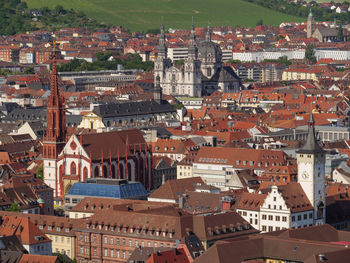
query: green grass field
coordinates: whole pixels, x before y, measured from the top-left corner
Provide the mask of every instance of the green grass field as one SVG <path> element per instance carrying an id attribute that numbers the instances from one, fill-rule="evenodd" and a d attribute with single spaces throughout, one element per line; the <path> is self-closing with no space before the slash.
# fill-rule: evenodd
<path id="1" fill-rule="evenodd" d="M 164 23 L 167 28 L 189 28 L 191 24 L 191 19 L 194 15 L 195 26 L 206 26 L 209 22 L 211 26 L 220 26 L 225 25 L 234 26 L 238 25 L 255 26 L 258 20 L 262 19 L 264 24 L 277 25 L 284 21 L 302 21 L 302 18 L 287 15 L 271 10 L 240 0 L 25 0 L 30 8 L 36 8 L 44 6 L 52 8 L 59 4 L 68 9 L 72 8 L 76 10 L 80 10 L 84 12 L 91 18 L 116 25 L 121 25 L 133 31 L 144 31 L 159 28 L 161 16 L 164 16 Z"/>

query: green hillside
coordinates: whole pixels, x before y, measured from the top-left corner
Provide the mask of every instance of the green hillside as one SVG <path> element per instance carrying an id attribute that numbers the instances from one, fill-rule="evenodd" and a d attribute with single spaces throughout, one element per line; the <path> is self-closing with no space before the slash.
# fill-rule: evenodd
<path id="1" fill-rule="evenodd" d="M 108 23 L 116 25 L 121 25 L 133 31 L 144 31 L 159 28 L 160 19 L 163 15 L 166 27 L 179 28 L 189 28 L 191 23 L 191 17 L 194 16 L 196 26 L 206 26 L 209 21 L 212 26 L 226 25 L 230 25 L 234 26 L 238 25 L 255 26 L 258 20 L 262 19 L 265 24 L 277 25 L 283 21 L 302 21 L 302 18 L 287 15 L 264 8 L 242 0 L 25 0 L 30 8 L 37 8 L 45 6 L 52 8 L 59 4 L 66 9 L 73 9 L 85 12 L 91 18 Z"/>

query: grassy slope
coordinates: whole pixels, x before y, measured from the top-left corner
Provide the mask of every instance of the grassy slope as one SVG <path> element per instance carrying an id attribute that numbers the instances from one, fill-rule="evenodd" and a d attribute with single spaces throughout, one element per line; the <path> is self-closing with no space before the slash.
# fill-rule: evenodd
<path id="1" fill-rule="evenodd" d="M 68 9 L 82 10 L 90 17 L 97 20 L 117 25 L 121 25 L 133 31 L 143 31 L 149 29 L 159 28 L 160 17 L 164 15 L 164 20 L 166 27 L 179 28 L 189 28 L 191 23 L 191 17 L 194 16 L 196 26 L 206 26 L 209 21 L 212 26 L 225 25 L 241 25 L 254 26 L 259 19 L 263 19 L 265 24 L 277 25 L 284 21 L 301 21 L 302 19 L 277 12 L 240 0 L 25 0 L 30 8 L 36 8 L 46 6 L 52 8 L 59 4 Z"/>

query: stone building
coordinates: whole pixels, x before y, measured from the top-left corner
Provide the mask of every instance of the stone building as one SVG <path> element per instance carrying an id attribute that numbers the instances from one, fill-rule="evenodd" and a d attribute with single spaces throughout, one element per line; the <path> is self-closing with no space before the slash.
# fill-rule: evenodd
<path id="1" fill-rule="evenodd" d="M 174 65 L 168 57 L 167 52 L 166 41 L 164 33 L 164 26 L 162 25 L 158 48 L 158 56 L 155 62 L 154 75 L 155 82 L 158 75 L 160 78 L 160 83 L 164 94 L 174 95 L 193 96 L 200 97 L 204 95 L 211 94 L 214 90 L 219 90 L 223 92 L 236 92 L 240 90 L 241 83 L 239 78 L 230 67 L 223 65 L 221 49 L 219 45 L 211 41 L 211 33 L 209 27 L 207 31 L 205 41 L 201 43 L 197 46 L 194 31 L 194 27 L 192 24 L 190 40 L 187 57 L 184 61 L 184 64 L 180 66 Z"/>

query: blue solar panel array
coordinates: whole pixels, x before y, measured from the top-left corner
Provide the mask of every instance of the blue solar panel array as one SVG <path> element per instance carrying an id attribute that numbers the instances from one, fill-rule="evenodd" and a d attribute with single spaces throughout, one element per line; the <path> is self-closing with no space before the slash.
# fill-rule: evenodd
<path id="1" fill-rule="evenodd" d="M 100 184 L 90 183 L 75 183 L 71 188 L 68 193 L 68 195 L 79 195 L 86 196 L 101 197 L 105 197 L 123 199 L 129 199 L 143 196 L 147 196 L 147 192 L 142 184 L 138 182 L 134 183 L 125 184 L 117 185 Z"/>

